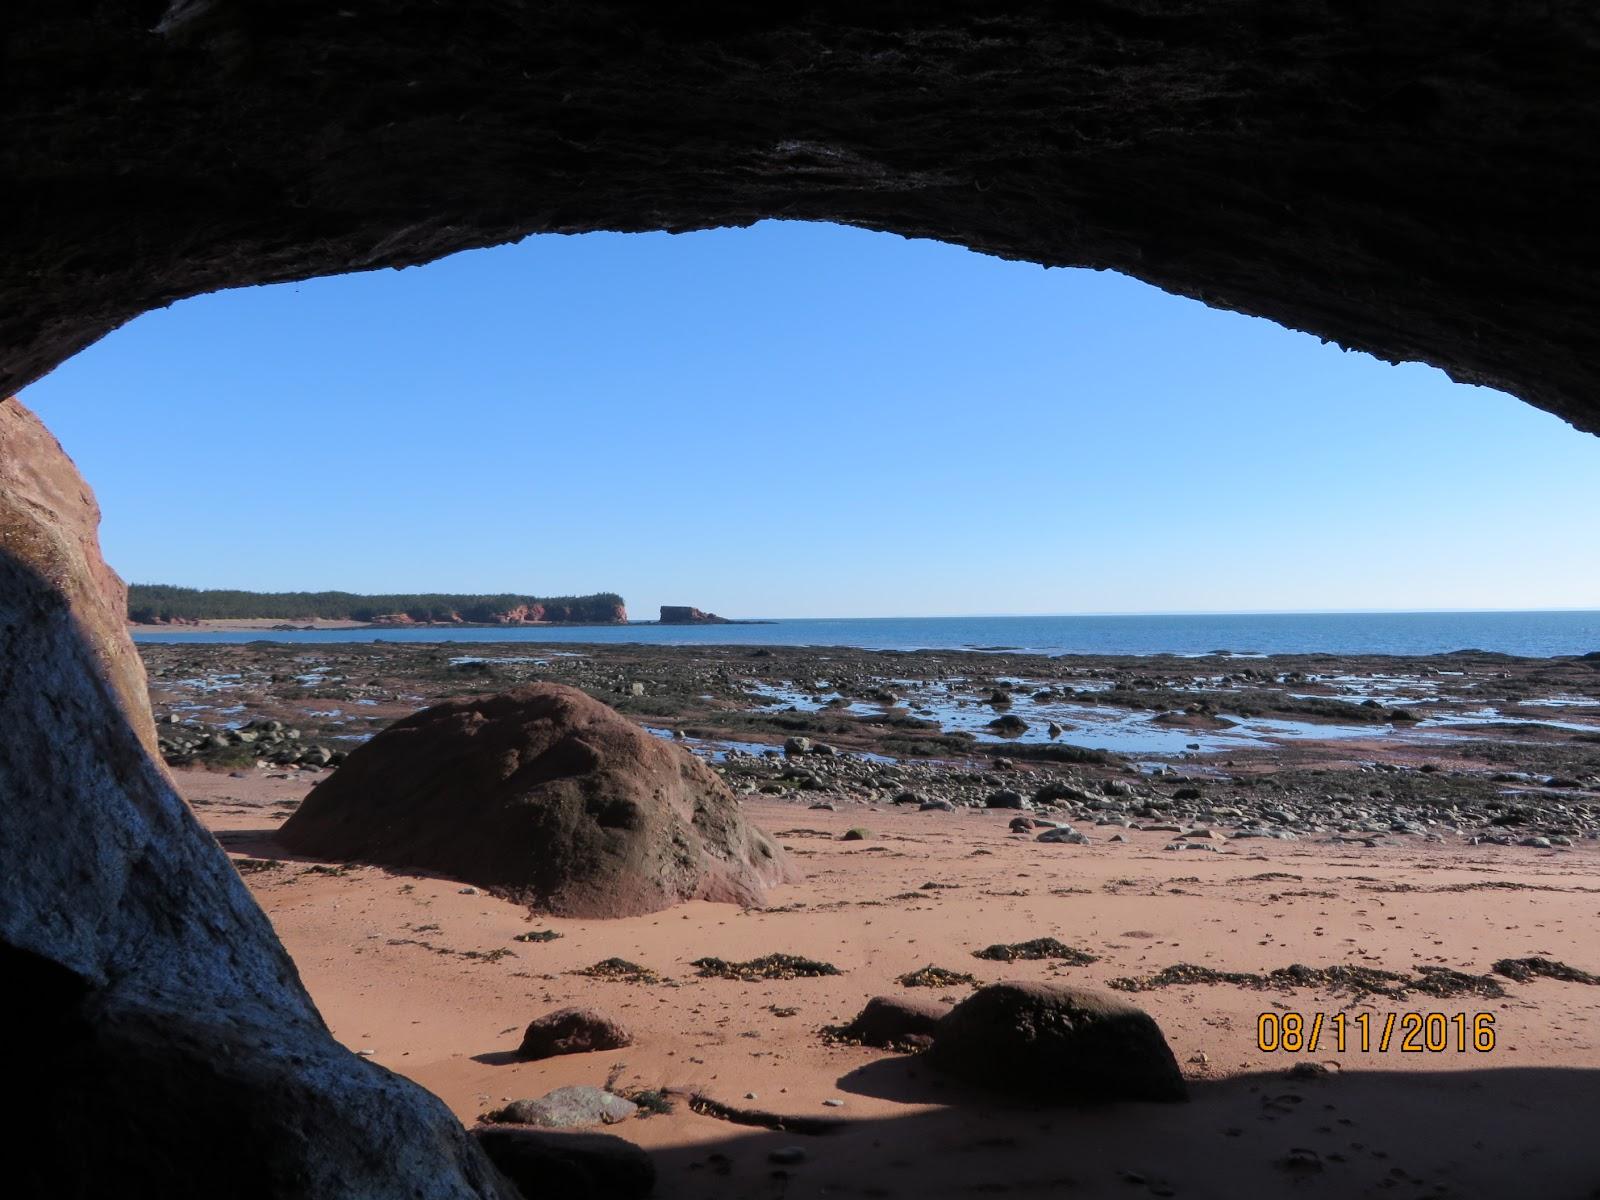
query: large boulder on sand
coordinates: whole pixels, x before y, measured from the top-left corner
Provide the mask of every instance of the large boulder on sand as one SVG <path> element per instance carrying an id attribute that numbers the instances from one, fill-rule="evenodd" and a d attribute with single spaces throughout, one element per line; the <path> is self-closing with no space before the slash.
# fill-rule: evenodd
<path id="1" fill-rule="evenodd" d="M 482 886 L 537 909 L 568 916 L 609 917 L 646 914 L 692 898 L 758 905 L 768 885 L 793 877 L 783 850 L 743 819 L 737 800 L 714 770 L 690 753 L 656 737 L 578 689 L 542 683 L 505 694 L 449 700 L 396 723 L 354 751 L 336 773 L 318 785 L 281 829 L 281 841 L 295 851 L 327 858 L 421 869 Z"/>
<path id="2" fill-rule="evenodd" d="M 1186 1088 L 1174 1056 L 1154 1020 L 1140 1008 L 1107 993 L 1058 984 L 1023 982 L 1004 982 L 982 988 L 949 1012 L 938 1027 L 933 1045 L 924 1058 L 931 1064 L 970 1082 L 1033 1099 L 1048 1098 L 1173 1101 L 1186 1098 Z"/>

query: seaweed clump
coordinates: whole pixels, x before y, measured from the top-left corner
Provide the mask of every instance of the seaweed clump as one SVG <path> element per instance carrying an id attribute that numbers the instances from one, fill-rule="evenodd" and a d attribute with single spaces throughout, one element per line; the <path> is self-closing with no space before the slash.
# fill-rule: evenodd
<path id="1" fill-rule="evenodd" d="M 1226 984 L 1258 990 L 1282 988 L 1314 988 L 1351 995 L 1377 995 L 1398 998 L 1415 992 L 1442 998 L 1465 995 L 1496 997 L 1505 995 L 1503 987 L 1490 976 L 1470 974 L 1435 965 L 1419 967 L 1413 976 L 1364 966 L 1341 964 L 1318 968 L 1296 963 L 1264 974 L 1226 971 L 1182 962 L 1148 975 L 1113 979 L 1107 986 L 1117 990 L 1136 992 L 1177 985 L 1202 984 Z"/>
<path id="2" fill-rule="evenodd" d="M 1016 943 L 992 945 L 982 950 L 974 951 L 974 957 L 987 960 L 1007 962 L 1026 960 L 1056 959 L 1075 965 L 1085 965 L 1098 961 L 1098 956 L 1067 945 L 1052 937 L 1042 937 Z"/>
<path id="3" fill-rule="evenodd" d="M 1494 972 L 1516 981 L 1525 983 L 1539 977 L 1591 985 L 1600 985 L 1600 975 L 1592 974 L 1559 961 L 1543 957 L 1529 957 L 1520 959 L 1499 959 L 1493 966 Z"/>
<path id="4" fill-rule="evenodd" d="M 931 964 L 897 977 L 897 982 L 906 987 L 946 987 L 975 983 L 976 979 L 972 974 L 959 972 Z"/>
<path id="5" fill-rule="evenodd" d="M 784 980 L 802 977 L 816 977 L 842 974 L 838 968 L 828 963 L 795 955 L 774 952 L 763 957 L 741 962 L 732 962 L 714 957 L 705 957 L 692 961 L 702 977 L 734 979 L 743 981 Z"/>
<path id="6" fill-rule="evenodd" d="M 663 978 L 658 972 L 627 960 L 617 957 L 612 957 L 600 961 L 588 967 L 569 972 L 574 975 L 633 983 L 653 984 L 663 982 Z"/>

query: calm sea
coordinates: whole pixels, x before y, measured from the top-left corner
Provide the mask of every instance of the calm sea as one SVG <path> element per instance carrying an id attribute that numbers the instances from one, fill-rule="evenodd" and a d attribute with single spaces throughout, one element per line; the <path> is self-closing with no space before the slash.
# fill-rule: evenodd
<path id="1" fill-rule="evenodd" d="M 257 641 L 324 643 L 361 641 L 559 644 L 584 643 L 828 646 L 905 650 L 928 649 L 1016 650 L 1054 654 L 1202 655 L 1221 650 L 1242 654 L 1312 653 L 1422 655 L 1472 648 L 1534 658 L 1600 652 L 1600 611 L 1547 612 L 1267 614 L 792 619 L 763 624 L 712 626 L 662 626 L 653 624 L 552 628 L 445 628 L 227 632 L 182 630 L 139 631 L 133 637 L 139 642 L 234 643 Z"/>

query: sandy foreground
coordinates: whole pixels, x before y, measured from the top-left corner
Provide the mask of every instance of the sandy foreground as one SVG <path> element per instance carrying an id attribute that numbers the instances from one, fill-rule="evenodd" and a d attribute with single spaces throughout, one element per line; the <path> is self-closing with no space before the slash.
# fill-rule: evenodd
<path id="1" fill-rule="evenodd" d="M 1165 852 L 1165 834 L 1129 832 L 1127 844 L 1045 845 L 1008 832 L 1009 812 L 913 812 L 863 804 L 828 813 L 786 798 L 748 800 L 746 811 L 794 854 L 807 879 L 777 890 L 766 912 L 698 902 L 646 917 L 607 921 L 546 919 L 446 880 L 367 867 L 328 868 L 282 853 L 271 836 L 313 779 L 175 771 L 194 810 L 234 858 L 278 861 L 244 873 L 336 1036 L 349 1047 L 433 1090 L 468 1124 L 490 1107 L 573 1083 L 694 1089 L 735 1106 L 842 1121 L 821 1137 L 740 1126 L 687 1108 L 610 1128 L 655 1154 L 661 1197 L 794 1197 L 1398 1195 L 1592 1197 L 1600 1185 L 1600 987 L 1546 980 L 1505 984 L 1506 996 L 1353 1000 L 1312 990 L 1256 990 L 1227 985 L 1172 986 L 1131 996 L 1158 1019 L 1192 1085 L 1189 1104 L 1037 1107 L 947 1083 L 911 1057 L 824 1041 L 819 1028 L 849 1020 L 874 993 L 959 1000 L 970 988 L 904 989 L 895 977 L 931 963 L 978 977 L 1054 979 L 1095 986 L 1183 961 L 1237 972 L 1344 962 L 1401 971 L 1433 963 L 1484 974 L 1498 958 L 1541 955 L 1600 972 L 1600 852 L 1592 844 L 1562 852 L 1498 846 L 1348 848 L 1303 842 L 1261 844 L 1221 854 Z M 637 1042 L 627 1049 L 522 1064 L 510 1058 L 529 1019 L 571 1003 L 598 1007 L 627 1023 Z M 1257 1045 L 1259 1013 L 1372 1013 L 1373 1048 L 1362 1053 L 1352 1030 L 1345 1052 L 1264 1053 Z M 1375 1045 L 1388 1012 L 1492 1013 L 1494 1050 L 1404 1051 Z M 690 961 L 706 955 L 747 960 L 776 950 L 826 960 L 843 975 L 754 983 L 698 978 Z M 1048 935 L 1103 957 L 1089 966 L 977 960 L 974 949 Z M 617 955 L 665 975 L 657 984 L 602 981 L 568 973 Z M 1286 1070 L 1304 1060 L 1327 1064 L 1332 1075 L 1292 1080 Z M 768 1154 L 795 1145 L 806 1151 L 799 1164 L 775 1168 Z M 518 944 L 515 935 L 554 928 L 559 941 Z M 845 843 L 839 835 L 861 825 L 874 836 Z"/>

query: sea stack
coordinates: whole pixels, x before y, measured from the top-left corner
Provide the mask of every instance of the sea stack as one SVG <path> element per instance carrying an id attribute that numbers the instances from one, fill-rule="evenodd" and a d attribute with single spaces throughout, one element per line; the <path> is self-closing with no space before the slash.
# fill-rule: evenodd
<path id="1" fill-rule="evenodd" d="M 544 912 L 577 917 L 620 917 L 652 912 L 692 898 L 760 906 L 768 886 L 795 877 L 782 848 L 743 819 L 737 799 L 713 769 L 687 751 L 657 738 L 579 689 L 539 683 L 507 694 L 449 700 L 397 722 L 354 751 L 344 765 L 314 789 L 279 833 L 288 848 L 320 857 L 431 871 L 481 887 Z"/>
<path id="2" fill-rule="evenodd" d="M 727 619 L 714 614 L 705 612 L 695 607 L 662 605 L 660 609 L 660 624 L 713 624 L 732 623 Z"/>

